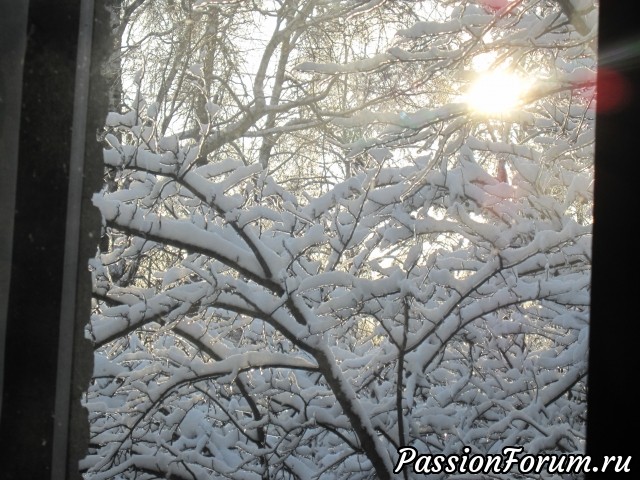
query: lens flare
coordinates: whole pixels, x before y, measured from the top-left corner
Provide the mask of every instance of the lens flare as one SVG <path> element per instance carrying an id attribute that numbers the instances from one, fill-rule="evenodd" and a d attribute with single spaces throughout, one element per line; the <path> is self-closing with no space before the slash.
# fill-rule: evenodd
<path id="1" fill-rule="evenodd" d="M 482 75 L 472 84 L 464 98 L 466 102 L 473 111 L 488 114 L 505 113 L 517 107 L 522 101 L 525 94 L 529 87 L 528 82 L 517 75 L 511 73 L 498 71 L 496 72 L 490 72 Z"/>
<path id="2" fill-rule="evenodd" d="M 628 80 L 620 73 L 613 69 L 601 68 L 598 71 L 596 102 L 598 111 L 605 113 L 613 112 L 618 110 L 624 106 L 628 102 L 632 95 L 633 90 Z"/>

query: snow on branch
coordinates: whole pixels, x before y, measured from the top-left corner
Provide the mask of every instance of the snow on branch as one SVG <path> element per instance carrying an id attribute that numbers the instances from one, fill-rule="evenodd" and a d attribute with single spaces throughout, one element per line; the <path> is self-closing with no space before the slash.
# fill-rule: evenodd
<path id="1" fill-rule="evenodd" d="M 105 187 L 92 198 L 104 221 L 100 252 L 90 261 L 95 302 L 87 331 L 95 346 L 95 372 L 85 397 L 93 443 L 81 467 L 86 478 L 137 478 L 326 479 L 391 478 L 398 448 L 406 445 L 431 454 L 458 454 L 465 445 L 479 454 L 498 453 L 505 447 L 523 446 L 528 453 L 581 453 L 584 449 L 593 184 L 594 72 L 592 2 L 542 2 L 536 0 L 430 2 L 349 1 L 237 2 L 193 9 L 183 2 L 139 4 L 122 34 L 122 102 L 107 116 L 104 136 Z M 497 72 L 509 80 L 496 92 L 490 83 L 480 94 L 497 100 L 510 83 L 524 82 L 518 100 L 499 109 L 478 107 L 471 97 L 479 82 Z M 407 469 L 404 480 L 420 476 Z M 581 34 L 580 17 L 590 29 Z M 144 75 L 135 74 L 144 59 Z M 156 32 L 158 18 L 167 26 Z"/>

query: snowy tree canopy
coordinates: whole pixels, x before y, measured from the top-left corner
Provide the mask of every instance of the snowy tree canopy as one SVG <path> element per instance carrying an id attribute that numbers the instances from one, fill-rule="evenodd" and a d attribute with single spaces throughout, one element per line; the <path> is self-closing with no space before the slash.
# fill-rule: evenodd
<path id="1" fill-rule="evenodd" d="M 584 451 L 593 158 L 596 14 L 594 1 L 514 0 L 387 1 L 383 0 L 261 0 L 228 2 L 163 0 L 156 2 L 125 1 L 117 14 L 120 54 L 112 67 L 121 101 L 107 117 L 104 135 L 105 188 L 92 199 L 104 218 L 105 243 L 92 263 L 94 307 L 87 333 L 96 347 L 94 377 L 86 395 L 91 427 L 90 451 L 80 467 L 87 478 L 148 479 L 360 479 L 390 479 L 402 445 L 433 454 L 458 454 L 468 445 L 473 453 L 500 453 L 505 446 L 523 446 L 525 453 L 580 453 Z M 422 478 L 408 468 L 403 478 Z"/>

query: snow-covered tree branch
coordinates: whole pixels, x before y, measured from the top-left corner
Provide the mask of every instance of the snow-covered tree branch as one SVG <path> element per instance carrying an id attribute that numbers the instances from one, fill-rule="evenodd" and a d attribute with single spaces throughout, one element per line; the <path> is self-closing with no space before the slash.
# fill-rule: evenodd
<path id="1" fill-rule="evenodd" d="M 504 447 L 522 445 L 527 453 L 582 453 L 585 431 L 595 85 L 595 4 L 538 0 L 467 0 L 402 2 L 300 0 L 167 2 L 124 2 L 121 18 L 123 99 L 107 117 L 105 136 L 106 187 L 93 198 L 104 219 L 105 246 L 90 265 L 94 279 L 94 312 L 87 330 L 96 347 L 96 368 L 86 401 L 92 429 L 91 450 L 81 466 L 87 478 L 391 479 L 400 446 L 411 446 L 425 453 L 459 454 L 466 445 L 475 453 L 500 453 Z M 407 470 L 404 479 L 421 476 Z"/>

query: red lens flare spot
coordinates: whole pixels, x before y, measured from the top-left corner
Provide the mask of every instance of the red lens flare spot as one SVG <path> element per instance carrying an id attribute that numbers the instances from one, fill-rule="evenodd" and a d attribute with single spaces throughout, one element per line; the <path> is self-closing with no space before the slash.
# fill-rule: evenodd
<path id="1" fill-rule="evenodd" d="M 479 0 L 479 4 L 489 12 L 497 12 L 508 4 L 510 0 Z"/>
<path id="2" fill-rule="evenodd" d="M 632 90 L 628 80 L 622 75 L 614 70 L 602 68 L 598 70 L 597 90 L 596 94 L 597 110 L 600 112 L 611 112 L 619 109 L 628 102 L 632 94 Z"/>

